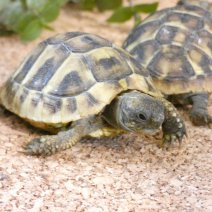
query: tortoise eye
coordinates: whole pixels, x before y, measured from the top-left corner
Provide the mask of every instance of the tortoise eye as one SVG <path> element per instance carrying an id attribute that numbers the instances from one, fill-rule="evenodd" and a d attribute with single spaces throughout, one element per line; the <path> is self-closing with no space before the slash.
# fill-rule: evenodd
<path id="1" fill-rule="evenodd" d="M 140 120 L 145 121 L 147 120 L 146 116 L 144 114 L 140 113 L 138 116 Z"/>

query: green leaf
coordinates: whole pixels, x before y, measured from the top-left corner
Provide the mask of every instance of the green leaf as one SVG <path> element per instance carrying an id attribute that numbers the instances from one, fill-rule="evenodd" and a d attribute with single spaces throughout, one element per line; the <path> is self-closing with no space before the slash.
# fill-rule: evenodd
<path id="1" fill-rule="evenodd" d="M 135 14 L 134 17 L 134 25 L 135 27 L 141 23 L 142 21 L 141 16 L 139 14 Z"/>
<path id="2" fill-rule="evenodd" d="M 36 38 L 40 34 L 42 29 L 47 29 L 52 30 L 48 23 L 56 19 L 59 14 L 60 8 L 65 3 L 69 0 L 0 0 L 0 34 L 6 33 L 11 31 L 19 33 L 21 38 L 24 40 L 32 40 Z"/>
<path id="3" fill-rule="evenodd" d="M 24 31 L 20 32 L 20 36 L 22 40 L 27 41 L 33 40 L 39 36 L 42 30 L 42 25 L 39 20 L 34 20 L 28 24 L 23 30 Z"/>
<path id="4" fill-rule="evenodd" d="M 69 0 L 59 0 L 58 3 L 60 7 L 64 6 L 65 4 L 69 2 Z"/>
<path id="5" fill-rule="evenodd" d="M 48 24 L 41 22 L 43 23 L 41 23 L 43 28 L 48 29 L 46 30 L 54 31 L 54 29 L 50 26 Z"/>
<path id="6" fill-rule="evenodd" d="M 23 10 L 27 10 L 28 9 L 27 0 L 20 0 L 21 5 L 23 9 Z"/>
<path id="7" fill-rule="evenodd" d="M 109 22 L 123 22 L 128 20 L 132 17 L 134 13 L 131 7 L 121 7 L 117 9 L 116 9 L 112 15 L 109 19 L 106 20 Z"/>
<path id="8" fill-rule="evenodd" d="M 49 1 L 45 6 L 41 12 L 40 13 L 41 18 L 46 22 L 51 22 L 57 18 L 59 14 L 60 10 L 60 9 L 59 5 L 55 2 L 51 2 Z"/>
<path id="9" fill-rule="evenodd" d="M 99 10 L 103 11 L 106 10 L 112 10 L 117 8 L 121 6 L 122 4 L 122 0 L 96 0 L 96 4 Z"/>
<path id="10" fill-rule="evenodd" d="M 23 14 L 18 21 L 18 23 L 16 25 L 15 30 L 18 32 L 22 32 L 22 30 L 23 30 L 33 21 L 39 19 L 33 14 L 29 13 L 27 14 Z"/>
<path id="11" fill-rule="evenodd" d="M 158 6 L 158 2 L 154 2 L 156 3 L 148 4 L 139 4 L 132 7 L 132 9 L 136 12 L 150 13 L 155 12 Z"/>
<path id="12" fill-rule="evenodd" d="M 96 3 L 96 0 L 81 0 L 80 2 L 82 9 L 87 10 L 91 10 L 95 7 Z"/>

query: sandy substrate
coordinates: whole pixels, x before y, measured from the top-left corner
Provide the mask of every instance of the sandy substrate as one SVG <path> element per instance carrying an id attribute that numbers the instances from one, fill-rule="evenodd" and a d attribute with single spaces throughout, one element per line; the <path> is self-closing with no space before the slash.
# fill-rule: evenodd
<path id="1" fill-rule="evenodd" d="M 212 129 L 192 126 L 185 111 L 180 111 L 185 118 L 189 137 L 184 143 L 180 149 L 176 148 L 169 151 L 162 150 L 157 147 L 161 135 L 154 137 L 137 136 L 132 134 L 127 135 L 115 139 L 87 140 L 80 142 L 71 149 L 47 158 L 41 158 L 26 156 L 21 153 L 23 145 L 33 138 L 43 133 L 29 126 L 16 116 L 8 112 L 1 111 L 0 118 L 0 211 L 70 211 L 103 212 L 112 211 L 128 212 L 139 211 L 212 211 Z M 5 81 L 27 53 L 41 40 L 56 33 L 68 31 L 85 31 L 101 35 L 120 45 L 125 38 L 132 25 L 132 21 L 122 25 L 108 25 L 105 20 L 109 13 L 102 14 L 98 13 L 81 12 L 75 8 L 63 10 L 59 19 L 53 25 L 55 32 L 44 32 L 38 40 L 30 43 L 21 43 L 17 37 L 0 37 L 0 44 L 1 51 L 0 66 L 1 84 Z M 175 1 L 161 1 L 160 8 L 174 5 Z M 209 109 L 212 115 L 212 100 L 211 98 Z"/>

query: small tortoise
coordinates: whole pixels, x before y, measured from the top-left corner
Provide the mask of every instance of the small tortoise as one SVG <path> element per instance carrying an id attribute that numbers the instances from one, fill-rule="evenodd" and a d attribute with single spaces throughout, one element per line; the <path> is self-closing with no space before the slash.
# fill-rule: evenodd
<path id="1" fill-rule="evenodd" d="M 180 142 L 186 133 L 184 124 L 177 111 L 172 104 L 163 98 L 161 93 L 154 88 L 151 78 L 148 73 L 129 53 L 122 49 L 115 46 L 110 42 L 98 36 L 86 33 L 76 32 L 69 32 L 48 39 L 40 43 L 21 65 L 1 89 L 0 97 L 2 105 L 7 109 L 18 115 L 33 125 L 42 129 L 58 134 L 54 135 L 48 135 L 33 139 L 25 148 L 26 153 L 33 155 L 50 155 L 58 151 L 69 148 L 82 138 L 88 135 L 95 137 L 118 135 L 118 134 L 130 131 L 142 132 L 151 134 L 157 132 L 162 127 L 164 135 L 164 142 L 169 143 L 176 140 Z"/>
<path id="2" fill-rule="evenodd" d="M 149 70 L 155 85 L 162 93 L 166 95 L 169 100 L 182 105 L 191 104 L 193 105 L 190 116 L 194 124 L 199 125 L 212 124 L 212 117 L 207 113 L 208 97 L 208 93 L 212 91 L 212 3 L 196 0 L 185 0 L 180 2 L 177 6 L 159 11 L 146 18 L 142 23 L 132 30 L 125 42 L 124 41 L 123 47 L 128 51 L 145 67 Z"/>

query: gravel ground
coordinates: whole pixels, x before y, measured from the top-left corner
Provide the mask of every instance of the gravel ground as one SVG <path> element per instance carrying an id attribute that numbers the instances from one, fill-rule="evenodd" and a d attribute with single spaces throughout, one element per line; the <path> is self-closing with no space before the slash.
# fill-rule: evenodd
<path id="1" fill-rule="evenodd" d="M 76 211 L 97 212 L 118 211 L 122 212 L 147 211 L 212 211 L 212 134 L 211 128 L 197 127 L 192 126 L 185 112 L 181 111 L 186 121 L 189 136 L 181 148 L 174 148 L 168 152 L 157 147 L 161 134 L 153 137 L 138 136 L 134 134 L 129 134 L 114 139 L 84 140 L 71 149 L 47 158 L 41 158 L 26 156 L 21 153 L 23 145 L 34 137 L 43 133 L 33 128 L 11 113 L 1 110 L 0 119 L 0 211 L 30 211 L 34 212 L 41 211 Z M 30 43 L 21 43 L 16 36 L 0 38 L 1 55 L 0 64 L 0 80 L 2 84 L 28 52 L 41 40 L 58 32 L 71 31 L 85 31 L 99 34 L 111 40 L 120 45 L 132 26 L 132 21 L 122 25 L 108 25 L 105 20 L 109 13 L 101 14 L 97 12 L 93 13 L 78 11 L 75 7 L 70 10 L 63 10 L 59 18 L 53 25 L 55 32 L 44 32 L 38 40 Z M 176 1 L 164 1 L 160 0 L 160 8 L 174 5 Z M 210 114 L 212 114 L 212 97 L 209 108 Z"/>

